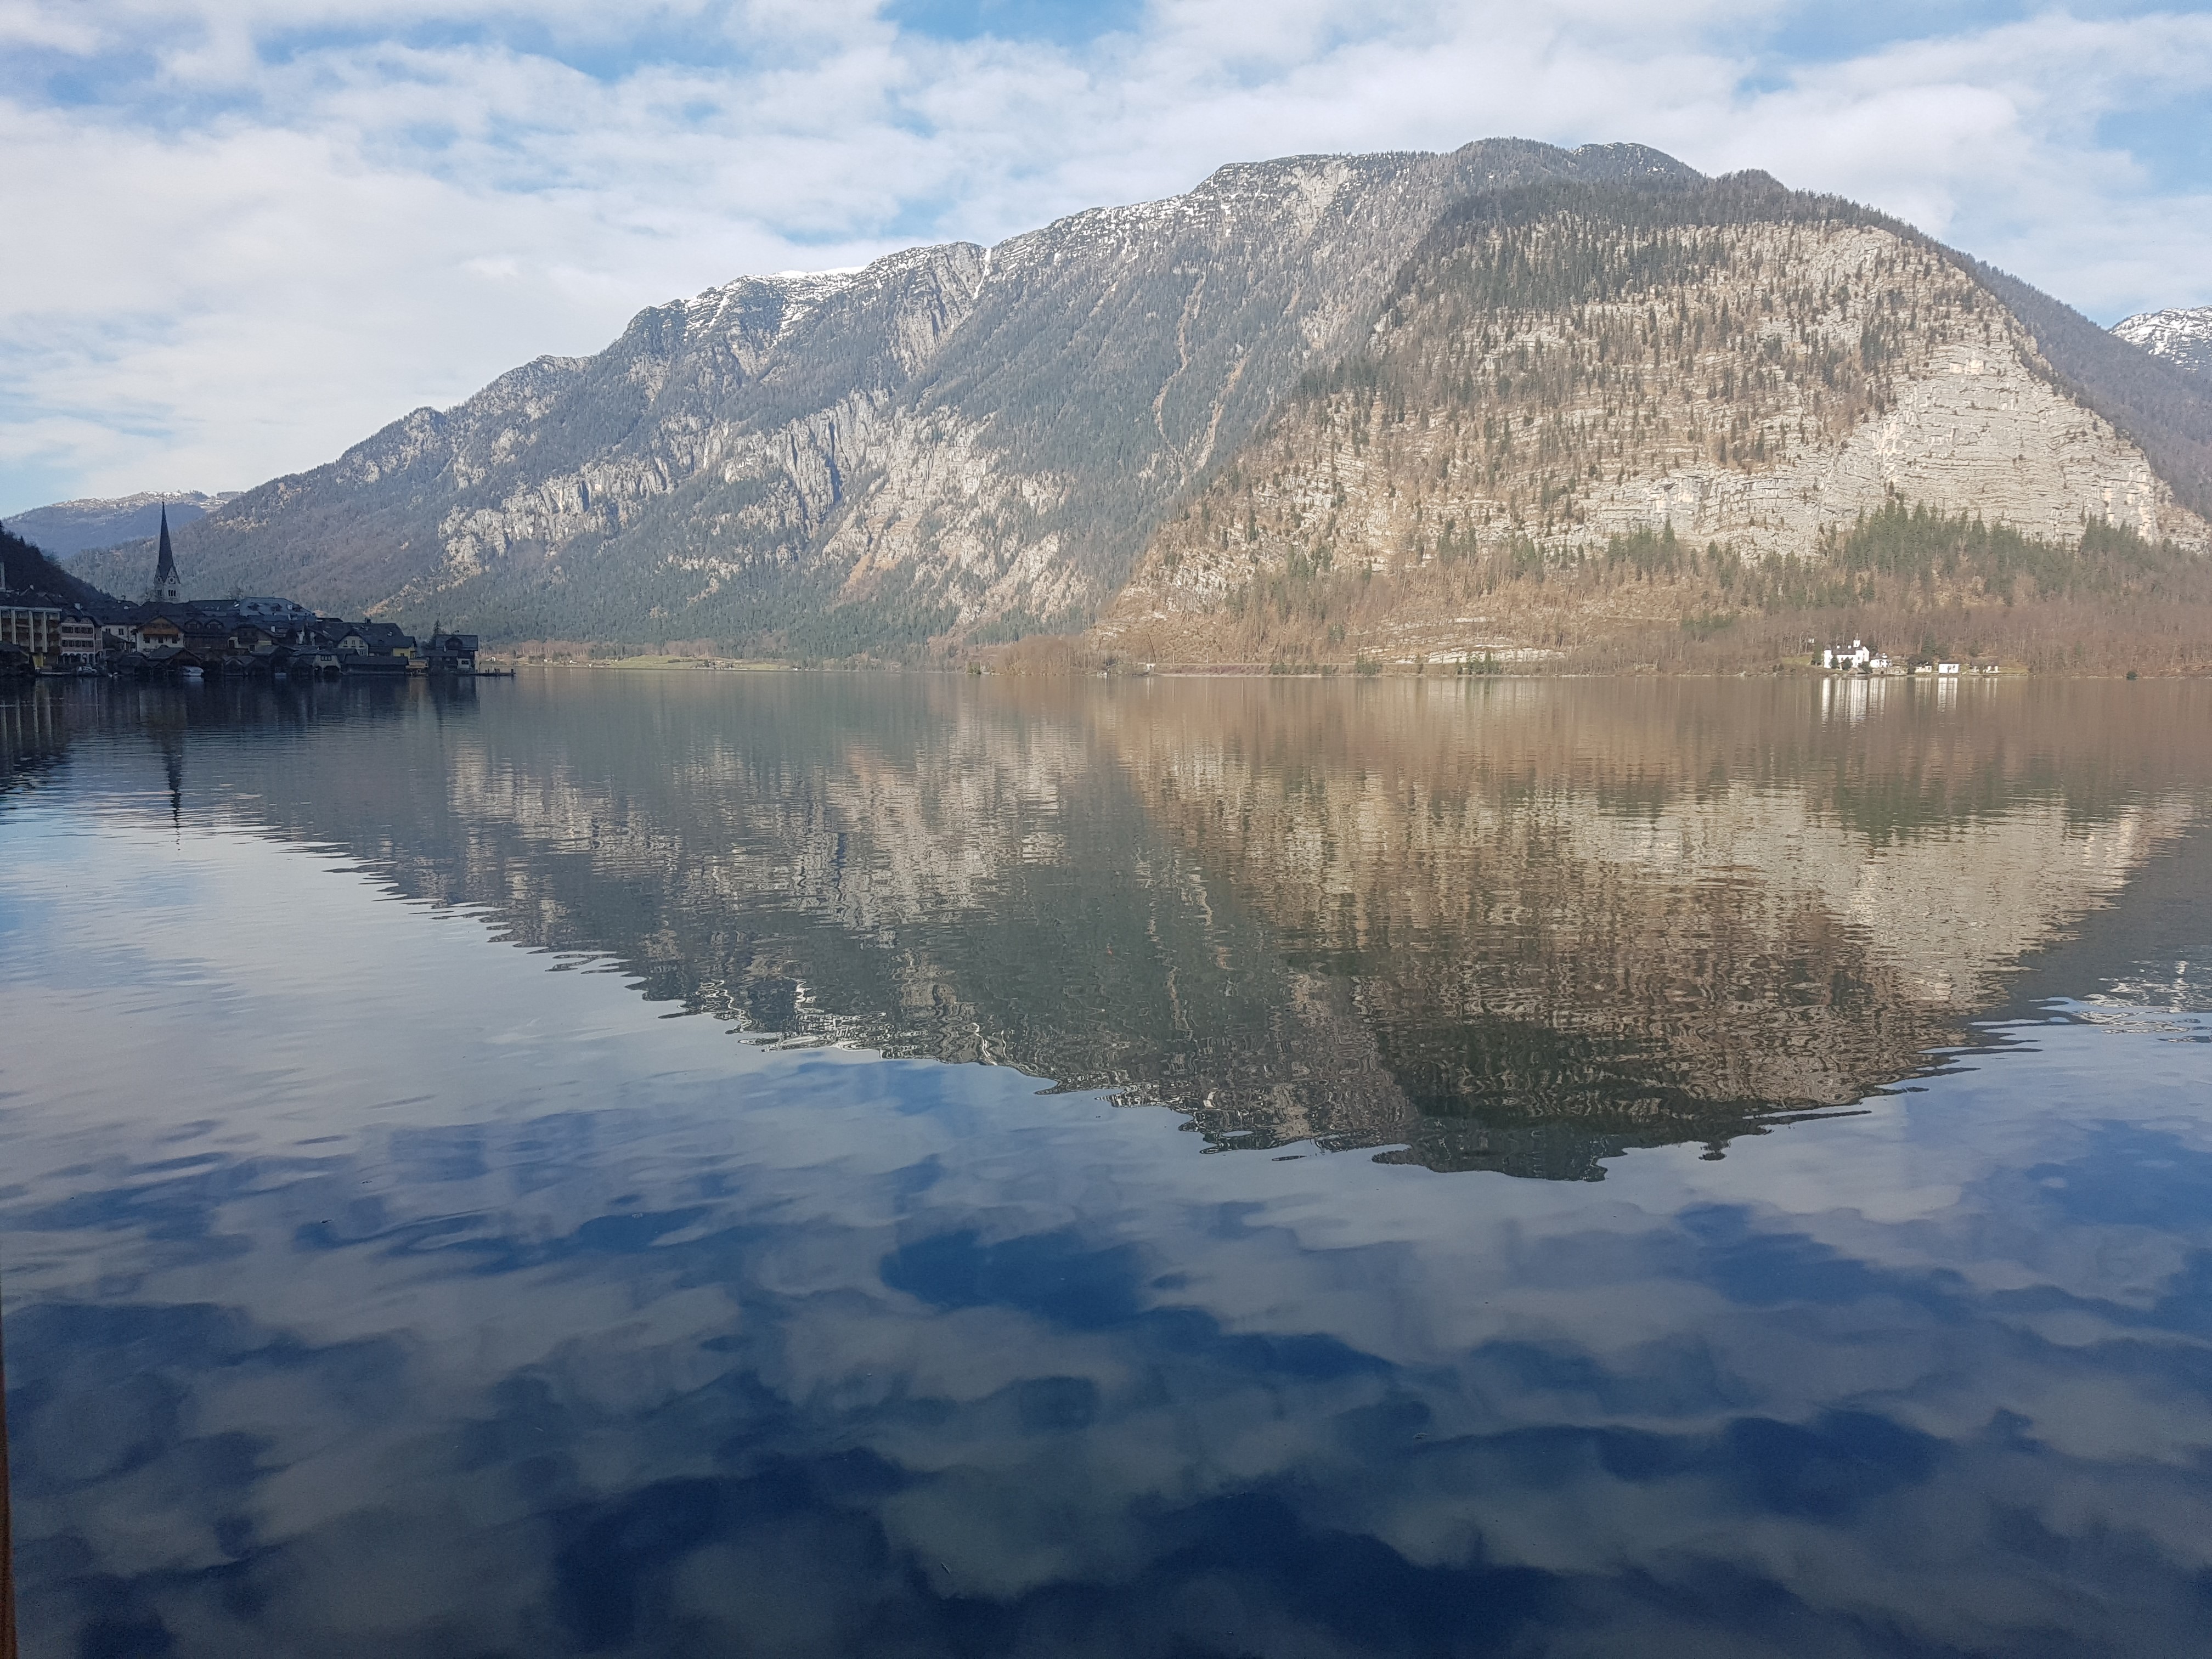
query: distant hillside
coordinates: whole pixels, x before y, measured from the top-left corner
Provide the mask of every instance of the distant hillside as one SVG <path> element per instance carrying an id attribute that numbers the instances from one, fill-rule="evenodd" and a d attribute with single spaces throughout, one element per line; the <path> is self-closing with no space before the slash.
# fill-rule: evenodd
<path id="1" fill-rule="evenodd" d="M 161 508 L 166 503 L 173 531 L 199 519 L 233 499 L 239 492 L 209 494 L 193 491 L 143 492 L 121 498 L 72 500 L 25 511 L 8 521 L 12 528 L 54 557 L 65 559 L 81 552 L 155 538 Z"/>

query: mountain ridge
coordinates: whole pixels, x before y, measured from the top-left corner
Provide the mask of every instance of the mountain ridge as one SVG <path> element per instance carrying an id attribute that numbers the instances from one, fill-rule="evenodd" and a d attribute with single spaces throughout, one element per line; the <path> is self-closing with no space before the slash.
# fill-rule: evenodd
<path id="1" fill-rule="evenodd" d="M 1293 157 L 1224 167 L 1186 194 L 1075 214 L 987 249 L 963 242 L 901 251 L 856 270 L 744 278 L 641 312 L 604 352 L 521 364 L 450 410 L 416 410 L 323 466 L 263 484 L 178 536 L 188 583 L 293 592 L 319 605 L 422 621 L 434 614 L 491 636 L 718 641 L 763 654 L 896 657 L 1075 628 L 1113 611 L 1182 511 L 1214 486 L 1311 377 L 1358 360 L 1425 244 L 1482 204 L 1533 189 L 1614 191 L 1624 212 L 1715 185 L 1662 153 L 1632 145 L 1556 147 L 1493 138 L 1449 153 Z M 2109 489 L 2153 531 L 2177 502 L 2184 539 L 2212 498 L 2212 401 L 2196 376 L 2142 352 L 2036 291 L 1869 210 L 1741 174 L 1726 188 L 1776 210 L 1844 217 L 1956 289 L 1953 300 L 2030 314 L 2006 369 L 1959 370 L 1993 398 L 2053 398 L 2075 448 L 2101 459 L 2035 488 L 2075 501 Z M 129 550 L 81 557 L 80 574 L 130 590 Z M 1943 509 L 2003 510 L 1994 450 L 1984 479 Z M 1771 489 L 1726 465 L 1698 476 L 1724 495 Z M 1876 505 L 1872 463 L 1855 472 L 1857 507 Z M 1733 386 L 1749 383 L 1749 361 L 1707 367 Z M 1881 442 L 1910 447 L 1927 435 L 1906 418 Z M 1885 325 L 1903 342 L 1920 323 L 1916 313 Z M 1654 531 L 1673 509 L 1646 506 L 1638 524 Z M 1763 550 L 1771 526 L 1742 528 Z"/>
<path id="2" fill-rule="evenodd" d="M 154 537 L 160 512 L 166 506 L 173 527 L 198 520 L 238 496 L 239 491 L 150 490 L 111 498 L 82 498 L 51 503 L 20 513 L 7 520 L 8 526 L 56 558 L 67 558 L 81 552 Z"/>
<path id="3" fill-rule="evenodd" d="M 1445 155 L 1294 158 L 1222 167 L 1193 191 L 1152 204 L 1085 210 L 984 251 L 965 243 L 903 251 L 844 279 L 786 331 L 774 279 L 739 279 L 733 326 L 710 328 L 703 295 L 641 311 L 611 347 L 589 359 L 541 359 L 502 375 L 453 411 L 414 410 L 321 468 L 270 482 L 179 538 L 189 580 L 298 589 L 315 603 L 394 613 L 438 607 L 491 632 L 574 631 L 586 615 L 609 630 L 784 636 L 811 650 L 915 641 L 943 630 L 1075 619 L 1112 593 L 1165 505 L 1217 447 L 1240 441 L 1315 356 L 1334 356 L 1405 252 L 1451 198 L 1537 176 L 1694 177 L 1678 162 L 1638 146 L 1595 146 L 1571 152 L 1521 140 L 1486 140 Z"/>

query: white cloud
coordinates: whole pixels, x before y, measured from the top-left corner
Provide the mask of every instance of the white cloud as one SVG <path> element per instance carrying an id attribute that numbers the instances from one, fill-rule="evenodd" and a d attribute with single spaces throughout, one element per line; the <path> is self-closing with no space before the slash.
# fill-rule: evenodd
<path id="1" fill-rule="evenodd" d="M 616 12 L 585 3 L 369 4 L 362 0 L 0 0 L 0 45 L 12 64 L 0 101 L 0 210 L 37 258 L 15 265 L 0 301 L 0 504 L 134 489 L 151 477 L 228 488 L 316 463 L 418 403 L 447 403 L 532 355 L 596 349 L 640 307 L 750 270 L 845 264 L 915 240 L 994 240 L 1077 208 L 1182 190 L 1221 162 L 1298 151 L 1450 147 L 1480 136 L 1650 142 L 1710 171 L 1751 165 L 1893 210 L 2108 319 L 2143 306 L 2212 301 L 2212 198 L 2161 191 L 2141 161 L 2097 140 L 2103 115 L 2212 93 L 2212 18 L 2185 14 L 2079 19 L 2060 12 L 1882 45 L 1836 63 L 1775 64 L 1765 44 L 1794 14 L 1782 0 L 1654 6 L 1599 0 L 1544 6 L 1413 0 L 1155 0 L 1138 28 L 1080 46 L 902 33 L 867 5 L 678 0 Z"/>

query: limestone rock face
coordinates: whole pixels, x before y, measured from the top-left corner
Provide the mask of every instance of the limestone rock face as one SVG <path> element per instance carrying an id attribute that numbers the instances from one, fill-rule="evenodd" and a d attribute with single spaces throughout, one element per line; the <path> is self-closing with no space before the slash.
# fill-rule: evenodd
<path id="1" fill-rule="evenodd" d="M 294 592 L 325 606 L 467 619 L 483 633 L 751 638 L 802 650 L 895 647 L 950 630 L 1080 620 L 1115 592 L 1165 507 L 1218 455 L 1240 445 L 1304 371 L 1334 360 L 1367 324 L 1399 264 L 1452 202 L 1546 179 L 1691 180 L 1688 168 L 1634 145 L 1566 150 L 1518 141 L 1487 141 L 1450 154 L 1300 158 L 1225 167 L 1186 196 L 1079 214 L 987 251 L 967 244 L 910 250 L 855 271 L 748 279 L 641 313 L 605 353 L 524 365 L 453 410 L 416 410 L 322 469 L 262 485 L 193 533 L 179 555 L 212 583 Z"/>
<path id="2" fill-rule="evenodd" d="M 453 410 L 416 410 L 316 471 L 264 484 L 201 526 L 189 552 L 216 580 L 247 570 L 328 606 L 405 613 L 411 605 L 443 606 L 450 617 L 501 592 L 522 595 L 525 619 L 589 633 L 592 616 L 628 601 L 634 619 L 649 574 L 672 602 L 717 590 L 734 569 L 793 562 L 843 498 L 852 450 L 887 400 L 922 369 L 970 311 L 988 261 L 982 248 L 958 243 L 892 255 L 859 271 L 750 278 L 641 313 L 609 350 L 588 359 L 543 358 L 506 374 Z M 644 572 L 620 545 L 627 538 L 651 543 L 660 569 Z"/>
<path id="3" fill-rule="evenodd" d="M 1869 213 L 1751 177 L 1711 182 L 1650 149 L 1488 140 L 1451 153 L 1300 157 L 1224 167 L 1184 196 L 1079 213 L 987 250 L 964 242 L 907 250 L 854 270 L 750 277 L 641 313 L 605 352 L 524 364 L 453 410 L 416 410 L 325 466 L 253 489 L 179 532 L 177 555 L 198 590 L 288 593 L 325 609 L 459 624 L 496 639 L 700 640 L 796 656 L 894 655 L 1154 615 L 1196 616 L 1267 573 L 1297 563 L 1383 568 L 1478 546 L 1570 550 L 1659 524 L 1751 558 L 1807 555 L 1822 533 L 1893 495 L 2064 537 L 2094 517 L 2193 547 L 2204 526 L 2176 501 L 2212 502 L 2212 394 L 2050 301 Z M 2157 383 L 2136 398 L 2162 448 L 2094 384 L 2120 371 L 2073 338 L 2074 325 Z M 130 552 L 82 555 L 78 574 L 121 592 L 143 582 Z M 2067 333 L 2063 364 L 2033 335 Z"/>
<path id="4" fill-rule="evenodd" d="M 2212 526 L 2185 507 L 2136 441 L 2068 388 L 2024 324 L 1964 261 L 1905 229 L 1762 186 L 1715 188 L 1650 216 L 1635 204 L 1561 197 L 1440 234 L 1410 264 L 1357 358 L 1330 379 L 1312 383 L 1165 526 L 1099 629 L 1108 646 L 1138 639 L 1175 659 L 1233 661 L 1253 648 L 1248 620 L 1264 590 L 1280 604 L 1303 578 L 1407 572 L 1468 557 L 1559 565 L 1601 553 L 1619 538 L 1662 532 L 1738 562 L 1818 560 L 1825 539 L 1896 499 L 2067 544 L 2097 520 L 2201 555 L 2212 548 Z M 1389 653 L 1394 631 L 1422 632 L 1437 619 L 1369 617 L 1367 647 Z"/>

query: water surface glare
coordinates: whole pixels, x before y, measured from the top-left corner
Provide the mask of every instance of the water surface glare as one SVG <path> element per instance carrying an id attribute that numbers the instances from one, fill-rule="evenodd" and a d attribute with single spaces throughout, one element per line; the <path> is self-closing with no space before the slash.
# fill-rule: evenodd
<path id="1" fill-rule="evenodd" d="M 293 1655 L 435 1659 L 550 1656 L 2181 1655 L 2212 1648 L 2212 687 L 2100 684 L 975 683 L 944 678 L 576 673 L 461 687 L 40 685 L 0 692 L 0 1233 L 21 1629 L 34 1659 Z"/>

